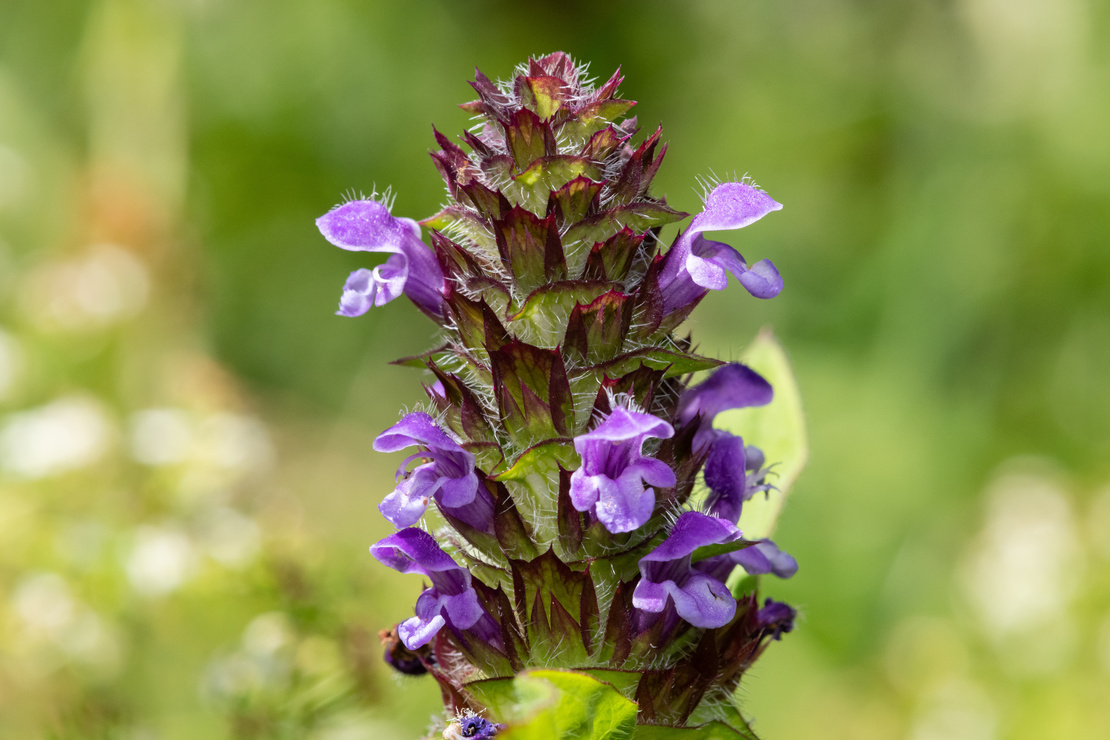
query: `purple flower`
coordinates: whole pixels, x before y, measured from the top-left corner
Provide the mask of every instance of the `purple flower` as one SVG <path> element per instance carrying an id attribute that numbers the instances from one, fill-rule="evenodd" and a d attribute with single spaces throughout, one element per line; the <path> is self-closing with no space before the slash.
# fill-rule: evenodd
<path id="1" fill-rule="evenodd" d="M 773 389 L 765 379 L 746 365 L 733 363 L 717 369 L 709 378 L 699 385 L 686 390 L 679 399 L 677 418 L 679 424 L 685 426 L 700 418 L 701 424 L 693 440 L 694 449 L 699 450 L 714 442 L 720 435 L 710 428 L 714 417 L 722 411 L 739 408 L 762 406 L 770 403 L 773 397 Z"/>
<path id="2" fill-rule="evenodd" d="M 443 510 L 482 530 L 490 529 L 493 513 L 493 501 L 485 486 L 480 484 L 474 465 L 474 457 L 438 427 L 427 413 L 417 412 L 406 415 L 401 421 L 378 436 L 373 446 L 378 452 L 394 452 L 412 446 L 420 446 L 423 450 L 406 459 L 398 469 L 398 485 L 380 504 L 379 509 L 385 518 L 398 527 L 412 526 L 423 516 L 432 496 Z M 422 458 L 429 460 L 409 471 L 405 470 L 409 463 Z"/>
<path id="3" fill-rule="evenodd" d="M 633 606 L 646 612 L 662 613 L 671 599 L 678 615 L 696 627 L 710 628 L 723 626 L 732 620 L 737 605 L 725 582 L 736 565 L 741 565 L 752 575 L 771 573 L 784 578 L 792 576 L 797 570 L 797 563 L 791 556 L 782 552 L 769 540 L 762 540 L 743 549 L 715 556 L 693 563 L 692 556 L 697 549 L 710 545 L 742 541 L 742 532 L 729 521 L 690 510 L 679 517 L 667 539 L 648 555 L 641 559 L 639 566 L 641 575 L 633 594 Z"/>
<path id="4" fill-rule="evenodd" d="M 643 442 L 649 437 L 669 439 L 675 432 L 670 424 L 652 415 L 617 407 L 596 429 L 575 437 L 574 444 L 583 464 L 571 475 L 570 499 L 578 511 L 592 510 L 609 532 L 618 533 L 633 531 L 644 524 L 651 517 L 655 503 L 654 490 L 644 485 L 670 487 L 676 485 L 676 476 L 669 466 L 662 461 L 642 455 Z"/>
<path id="5" fill-rule="evenodd" d="M 461 740 L 465 739 L 476 740 L 488 740 L 496 736 L 503 726 L 476 715 L 461 716 L 448 726 L 442 735 L 447 740 Z"/>
<path id="6" fill-rule="evenodd" d="M 385 263 L 371 270 L 363 268 L 352 272 L 345 284 L 337 313 L 344 316 L 360 316 L 374 306 L 384 305 L 404 293 L 423 310 L 434 315 L 442 314 L 444 282 L 443 273 L 433 252 L 421 241 L 419 225 L 412 219 L 392 217 L 386 205 L 375 200 L 358 200 L 343 204 L 317 219 L 316 223 L 323 236 L 333 244 L 346 250 L 380 252 L 390 254 Z"/>
<path id="7" fill-rule="evenodd" d="M 717 573 L 706 573 L 704 564 L 718 559 L 712 558 L 692 565 L 692 555 L 699 547 L 736 541 L 741 538 L 741 533 L 733 523 L 691 510 L 678 518 L 669 537 L 639 563 L 641 578 L 634 590 L 632 602 L 635 607 L 647 612 L 662 613 L 670 600 L 679 616 L 696 627 L 714 628 L 723 626 L 732 620 L 736 609 L 736 600 Z M 716 562 L 709 566 L 715 571 L 721 570 Z"/>
<path id="8" fill-rule="evenodd" d="M 397 633 L 406 648 L 415 650 L 428 643 L 447 622 L 458 630 L 476 630 L 481 639 L 500 643 L 499 631 L 495 622 L 479 603 L 469 571 L 457 565 L 451 557 L 441 549 L 430 534 L 417 528 L 407 528 L 387 537 L 372 546 L 369 552 L 382 563 L 402 573 L 417 573 L 431 579 L 432 586 L 421 593 L 415 608 L 415 616 L 397 625 Z"/>
<path id="9" fill-rule="evenodd" d="M 771 490 L 772 486 L 764 482 L 769 469 L 763 467 L 764 455 L 759 448 L 744 445 L 742 438 L 723 431 L 716 431 L 704 468 L 704 479 L 711 492 L 706 501 L 707 510 L 711 515 L 735 522 L 739 520 L 744 502 L 749 500 L 758 492 Z"/>
<path id="10" fill-rule="evenodd" d="M 794 626 L 794 620 L 797 612 L 787 604 L 767 598 L 763 607 L 757 611 L 757 620 L 760 627 L 774 640 L 781 640 L 781 634 L 791 632 Z"/>
<path id="11" fill-rule="evenodd" d="M 693 218 L 689 227 L 676 241 L 666 256 L 659 277 L 659 284 L 663 298 L 663 310 L 666 315 L 688 305 L 711 289 L 720 290 L 727 287 L 727 273 L 732 273 L 751 294 L 759 298 L 772 298 L 781 291 L 784 283 L 770 260 L 761 260 L 750 267 L 739 253 L 729 245 L 705 239 L 701 234 L 707 231 L 719 231 L 739 229 L 783 207 L 763 192 L 744 182 L 726 182 L 715 187 L 706 198 L 704 210 Z"/>

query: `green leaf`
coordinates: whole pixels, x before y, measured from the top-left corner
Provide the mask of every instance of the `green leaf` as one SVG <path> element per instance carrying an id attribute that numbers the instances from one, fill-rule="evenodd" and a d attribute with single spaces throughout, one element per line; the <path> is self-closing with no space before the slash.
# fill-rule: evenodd
<path id="1" fill-rule="evenodd" d="M 637 705 L 612 686 L 580 672 L 534 669 L 518 674 L 515 678 L 476 682 L 465 687 L 478 702 L 488 707 L 493 718 L 507 725 L 498 736 L 500 740 L 630 740 L 635 730 Z"/>
<path id="2" fill-rule="evenodd" d="M 501 722 L 506 722 L 516 716 L 536 710 L 522 705 L 521 698 L 516 694 L 515 677 L 503 678 L 484 679 L 464 684 L 465 691 L 472 696 L 477 703 L 487 708 L 491 719 Z"/>
<path id="3" fill-rule="evenodd" d="M 757 539 L 771 536 L 789 490 L 804 467 L 808 456 L 808 446 L 804 415 L 798 386 L 785 353 L 770 331 L 764 329 L 742 355 L 740 360 L 750 366 L 768 380 L 774 389 L 774 400 L 764 407 L 729 410 L 717 415 L 714 426 L 742 437 L 746 443 L 763 449 L 768 463 L 778 463 L 774 471 L 779 475 L 770 479 L 780 491 L 770 491 L 770 496 L 758 495 L 744 505 L 739 525 L 746 538 Z"/>
<path id="4" fill-rule="evenodd" d="M 456 238 L 464 244 L 469 240 L 481 255 L 491 262 L 496 263 L 500 258 L 495 238 L 487 222 L 473 210 L 457 205 L 446 207 L 434 215 L 421 221 L 421 225 L 441 231 L 452 227 L 457 231 Z"/>
<path id="5" fill-rule="evenodd" d="M 620 356 L 609 362 L 597 365 L 588 370 L 601 372 L 610 377 L 619 377 L 638 370 L 641 366 L 656 370 L 665 370 L 665 377 L 673 377 L 716 367 L 722 364 L 720 361 L 690 353 L 656 347 L 639 350 Z"/>
<path id="6" fill-rule="evenodd" d="M 598 215 L 585 220 L 567 230 L 563 238 L 564 244 L 569 245 L 576 242 L 583 242 L 591 246 L 595 243 L 605 241 L 623 228 L 628 228 L 637 233 L 643 232 L 655 227 L 660 227 L 687 218 L 690 214 L 674 210 L 662 203 L 643 202 L 611 208 Z"/>
<path id="7" fill-rule="evenodd" d="M 633 258 L 645 237 L 645 233 L 638 234 L 627 228 L 623 228 L 605 241 L 594 244 L 585 260 L 584 279 L 595 279 L 621 281 L 626 279 L 633 262 Z"/>
<path id="8" fill-rule="evenodd" d="M 596 161 L 603 161 L 628 137 L 611 126 L 609 126 L 592 135 L 580 153 L 582 155 Z"/>
<path id="9" fill-rule="evenodd" d="M 726 732 L 731 731 L 737 734 L 716 735 L 726 738 L 742 737 L 746 740 L 757 740 L 755 734 L 748 723 L 740 712 L 738 701 L 741 691 L 737 690 L 733 695 L 731 701 L 725 702 L 712 702 L 702 701 L 685 723 L 689 726 L 708 733 L 719 732 L 717 725 L 726 724 Z M 716 737 L 712 733 L 706 737 Z M 700 735 L 692 737 L 700 738 Z M 709 728 L 705 729 L 706 724 Z"/>
<path id="10" fill-rule="evenodd" d="M 486 359 L 488 351 L 498 349 L 510 340 L 496 314 L 485 301 L 473 301 L 456 291 L 452 291 L 447 302 L 462 341 L 466 348 L 480 359 Z"/>
<path id="11" fill-rule="evenodd" d="M 733 542 L 704 546 L 694 551 L 691 558 L 691 562 L 698 562 L 708 558 L 741 550 L 757 544 L 755 541 L 739 540 Z"/>
<path id="12" fill-rule="evenodd" d="M 603 682 L 610 684 L 616 688 L 624 695 L 630 699 L 634 697 L 638 683 L 642 676 L 641 672 L 598 668 L 596 669 L 583 669 L 584 672 Z"/>

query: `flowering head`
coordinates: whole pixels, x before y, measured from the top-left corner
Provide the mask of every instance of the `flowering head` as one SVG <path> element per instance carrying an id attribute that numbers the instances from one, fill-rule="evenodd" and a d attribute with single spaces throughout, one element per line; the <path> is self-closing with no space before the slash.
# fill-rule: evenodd
<path id="1" fill-rule="evenodd" d="M 632 101 L 618 97 L 619 72 L 597 87 L 569 56 L 559 52 L 529 60 L 507 84 L 476 74 L 477 99 L 462 106 L 481 121 L 456 141 L 436 131 L 432 159 L 448 190 L 440 212 L 420 222 L 392 216 L 386 204 L 374 199 L 346 203 L 317 220 L 324 237 L 341 248 L 385 253 L 385 264 L 351 273 L 339 313 L 355 317 L 405 294 L 441 329 L 437 348 L 405 361 L 429 370 L 427 409 L 410 413 L 374 440 L 378 452 L 410 450 L 379 510 L 399 530 L 370 548 L 384 565 L 431 581 L 417 599 L 414 615 L 397 625 L 386 659 L 400 671 L 432 674 L 455 717 L 443 737 L 491 738 L 502 728 L 485 691 L 532 668 L 564 669 L 543 679 L 559 693 L 592 680 L 578 669 L 623 670 L 636 684 L 630 721 L 681 728 L 720 717 L 698 710 L 703 695 L 730 695 L 768 636 L 776 640 L 793 627 L 793 609 L 769 599 L 761 609 L 752 592 L 734 596 L 726 584 L 737 565 L 752 575 L 793 576 L 798 564 L 769 540 L 745 541 L 737 525 L 743 504 L 758 492 L 771 492 L 762 452 L 744 438 L 712 427 L 720 411 L 770 403 L 772 385 L 751 368 L 700 356 L 674 330 L 708 291 L 725 289 L 730 273 L 753 296 L 770 299 L 782 289 L 782 278 L 768 259 L 749 264 L 733 247 L 706 238 L 705 233 L 743 228 L 782 206 L 747 181 L 719 183 L 706 196 L 703 208 L 668 249 L 658 241 L 663 227 L 690 217 L 650 190 L 666 151 L 659 129 L 638 141 Z M 692 498 L 702 471 L 709 494 L 696 512 Z M 715 371 L 700 385 L 686 387 L 690 373 Z M 434 535 L 413 525 L 442 520 Z M 432 501 L 441 518 L 425 517 Z"/>

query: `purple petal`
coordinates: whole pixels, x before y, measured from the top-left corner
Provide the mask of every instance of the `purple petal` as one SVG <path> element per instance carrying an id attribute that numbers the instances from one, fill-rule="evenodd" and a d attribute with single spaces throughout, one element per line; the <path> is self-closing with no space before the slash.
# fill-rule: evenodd
<path id="1" fill-rule="evenodd" d="M 658 459 L 643 456 L 633 465 L 628 468 L 633 471 L 647 484 L 666 488 L 676 486 L 677 480 L 674 471 L 665 463 Z"/>
<path id="2" fill-rule="evenodd" d="M 770 384 L 755 371 L 743 364 L 733 363 L 717 369 L 706 381 L 688 390 L 680 398 L 677 416 L 681 424 L 689 424 L 698 414 L 704 419 L 710 421 L 720 412 L 732 409 L 766 405 L 773 399 L 773 390 Z"/>
<path id="3" fill-rule="evenodd" d="M 650 414 L 631 411 L 618 406 L 606 419 L 593 430 L 575 438 L 575 444 L 580 453 L 579 440 L 623 441 L 643 437 L 670 438 L 674 433 L 674 429 L 669 423 Z"/>
<path id="4" fill-rule="evenodd" d="M 397 633 L 403 644 L 410 650 L 415 650 L 429 642 L 439 631 L 445 623 L 444 616 L 438 614 L 426 621 L 414 616 L 397 625 Z"/>
<path id="5" fill-rule="evenodd" d="M 344 286 L 340 300 L 337 314 L 350 317 L 360 316 L 367 312 L 374 304 L 377 289 L 377 285 L 370 270 L 363 268 L 351 273 Z"/>
<path id="6" fill-rule="evenodd" d="M 763 299 L 774 298 L 783 289 L 783 280 L 770 260 L 761 260 L 749 268 L 741 254 L 728 244 L 708 240 L 698 235 L 694 243 L 691 254 L 687 259 L 687 269 L 693 281 L 698 285 L 708 289 L 721 290 L 728 286 L 725 271 L 732 274 L 753 296 Z"/>
<path id="7" fill-rule="evenodd" d="M 451 557 L 439 547 L 434 538 L 426 531 L 415 528 L 404 529 L 384 538 L 370 548 L 370 552 L 379 562 L 402 573 L 416 573 L 431 577 L 431 573 L 460 569 Z"/>
<path id="8" fill-rule="evenodd" d="M 745 446 L 745 467 L 747 471 L 752 472 L 758 471 L 764 466 L 765 460 L 765 455 L 761 449 L 752 445 Z"/>
<path id="9" fill-rule="evenodd" d="M 698 512 L 688 511 L 679 516 L 668 538 L 648 555 L 642 558 L 641 562 L 663 562 L 680 559 L 689 556 L 700 547 L 733 541 L 741 537 L 741 531 L 731 522 Z"/>
<path id="10" fill-rule="evenodd" d="M 773 298 L 782 290 L 784 283 L 776 268 L 770 260 L 764 259 L 756 263 L 746 272 L 739 276 L 739 281 L 753 296 L 763 299 Z"/>
<path id="11" fill-rule="evenodd" d="M 396 527 L 408 527 L 414 525 L 423 517 L 431 498 L 437 490 L 442 479 L 435 470 L 434 464 L 428 463 L 416 468 L 389 494 L 385 497 L 379 506 L 379 512 Z"/>
<path id="12" fill-rule="evenodd" d="M 381 433 L 374 441 L 373 448 L 380 452 L 394 452 L 415 445 L 421 445 L 434 450 L 463 451 L 461 447 L 437 426 L 431 416 L 422 412 L 415 412 L 406 415 L 398 423 Z"/>
<path id="13" fill-rule="evenodd" d="M 733 619 L 736 608 L 736 601 L 726 586 L 719 581 L 701 573 L 693 572 L 680 584 L 670 579 L 656 584 L 642 577 L 634 590 L 632 600 L 633 606 L 644 611 L 658 613 L 663 611 L 669 598 L 673 600 L 676 612 L 693 626 L 704 628 L 714 628 L 723 626 Z"/>
<path id="14" fill-rule="evenodd" d="M 439 496 L 436 500 L 442 505 L 449 508 L 460 508 L 474 501 L 478 486 L 478 478 L 474 472 L 470 472 L 467 476 L 458 478 L 443 478 Z"/>
<path id="15" fill-rule="evenodd" d="M 371 200 L 359 200 L 346 203 L 330 211 L 316 220 L 316 224 L 324 237 L 334 245 L 347 250 L 360 251 L 379 251 L 400 253 L 402 242 L 408 237 L 420 240 L 420 226 L 412 219 L 392 217 L 384 204 Z"/>
<path id="16" fill-rule="evenodd" d="M 599 489 L 599 499 L 596 505 L 595 514 L 609 532 L 618 533 L 633 531 L 643 525 L 651 516 L 655 502 L 654 489 L 645 488 L 639 474 L 631 468 L 616 481 L 602 477 Z"/>
<path id="17" fill-rule="evenodd" d="M 479 604 L 475 590 L 472 588 L 468 588 L 460 594 L 440 596 L 441 607 L 446 611 L 454 626 L 460 629 L 469 629 L 485 614 L 484 609 Z"/>
<path id="18" fill-rule="evenodd" d="M 668 588 L 662 583 L 657 583 L 642 577 L 638 582 L 634 590 L 632 602 L 635 608 L 654 613 L 662 612 L 666 606 L 669 595 Z M 673 583 L 673 581 L 666 581 L 666 583 Z"/>
<path id="19" fill-rule="evenodd" d="M 727 276 L 724 268 L 714 260 L 692 253 L 686 259 L 686 270 L 694 283 L 702 288 L 714 290 L 724 290 L 727 286 Z"/>
<path id="20" fill-rule="evenodd" d="M 457 733 L 452 729 L 451 737 L 460 737 L 472 740 L 491 740 L 497 736 L 503 725 L 491 722 L 481 716 L 469 716 L 458 718 L 449 728 L 453 728 L 457 725 Z M 443 736 L 448 737 L 446 729 Z"/>
<path id="21" fill-rule="evenodd" d="M 594 508 L 597 517 L 609 531 L 614 533 L 631 531 L 643 525 L 651 517 L 655 501 L 654 490 L 646 487 L 645 483 L 667 487 L 675 485 L 676 479 L 673 471 L 663 462 L 643 455 L 641 451 L 646 437 L 670 438 L 675 432 L 670 424 L 652 415 L 617 407 L 597 428 L 574 438 L 575 447 L 581 457 L 581 466 L 572 473 L 570 495 L 573 506 L 581 512 Z"/>
<path id="22" fill-rule="evenodd" d="M 714 628 L 724 626 L 734 617 L 737 602 L 725 584 L 704 574 L 696 573 L 679 589 L 672 580 L 666 584 L 670 595 L 674 599 L 676 612 L 684 619 L 696 627 L 705 628 Z"/>
<path id="23" fill-rule="evenodd" d="M 769 213 L 781 209 L 782 205 L 760 190 L 745 182 L 725 182 L 714 188 L 706 198 L 703 211 L 694 217 L 688 231 L 691 237 L 704 231 L 722 231 L 742 228 L 758 220 Z"/>
<path id="24" fill-rule="evenodd" d="M 749 269 L 747 263 L 739 252 L 730 245 L 720 242 L 709 240 L 700 235 L 693 241 L 691 258 L 697 257 L 712 263 L 720 270 L 729 272 L 738 278 Z M 712 287 L 708 285 L 704 287 Z"/>
<path id="25" fill-rule="evenodd" d="M 718 432 L 711 445 L 704 469 L 705 484 L 711 489 L 707 502 L 708 512 L 713 515 L 736 523 L 740 516 L 743 502 L 747 499 L 747 474 L 745 469 L 746 457 L 742 438 L 723 432 Z"/>
<path id="26" fill-rule="evenodd" d="M 576 510 L 583 512 L 588 511 L 598 502 L 601 483 L 610 479 L 603 475 L 584 475 L 581 468 L 572 474 L 570 490 L 570 496 L 572 504 Z"/>
<path id="27" fill-rule="evenodd" d="M 794 558 L 781 550 L 770 540 L 764 540 L 753 546 L 728 554 L 733 562 L 742 566 L 751 575 L 758 575 L 771 573 L 781 578 L 790 578 L 798 571 L 798 564 Z"/>
<path id="28" fill-rule="evenodd" d="M 443 512 L 465 523 L 479 531 L 494 535 L 494 500 L 485 485 L 479 482 L 477 486 L 472 500 L 463 505 L 456 508 L 446 505 L 444 496 L 436 496 L 437 504 Z"/>
<path id="29" fill-rule="evenodd" d="M 428 498 L 435 496 L 439 505 L 457 511 L 473 502 L 479 485 L 474 466 L 474 457 L 439 428 L 428 414 L 418 412 L 406 415 L 400 422 L 378 436 L 374 443 L 374 449 L 384 452 L 392 452 L 418 445 L 424 449 L 411 457 L 401 467 L 400 475 L 404 475 L 403 468 L 413 459 L 426 456 L 433 462 L 419 467 L 383 502 L 382 513 L 399 527 L 415 523 L 412 517 L 416 509 L 416 500 L 421 500 L 426 508 Z M 398 496 L 403 496 L 410 500 L 402 502 Z"/>
<path id="30" fill-rule="evenodd" d="M 793 630 L 796 611 L 787 604 L 767 598 L 763 607 L 757 611 L 757 620 L 760 626 L 769 633 L 772 639 L 780 641 L 782 633 L 788 633 Z"/>

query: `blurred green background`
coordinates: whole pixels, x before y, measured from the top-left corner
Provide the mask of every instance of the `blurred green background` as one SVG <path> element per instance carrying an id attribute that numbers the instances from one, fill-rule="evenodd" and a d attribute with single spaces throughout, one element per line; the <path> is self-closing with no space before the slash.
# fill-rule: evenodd
<path id="1" fill-rule="evenodd" d="M 365 548 L 388 531 L 375 506 L 392 484 L 393 459 L 371 453 L 371 439 L 421 398 L 418 372 L 384 364 L 429 346 L 432 326 L 402 301 L 353 320 L 332 315 L 346 273 L 374 259 L 329 247 L 312 223 L 347 191 L 394 187 L 397 215 L 430 216 L 444 195 L 428 156 L 432 123 L 447 134 L 462 131 L 473 66 L 502 78 L 529 55 L 565 49 L 603 78 L 620 64 L 643 127 L 663 123 L 670 156 L 655 183 L 676 208 L 698 209 L 697 176 L 749 174 L 786 208 L 728 239 L 751 259 L 771 258 L 787 280 L 782 296 L 764 304 L 735 289 L 709 296 L 689 326 L 705 354 L 734 359 L 762 326 L 772 326 L 792 357 L 806 404 L 812 451 L 775 536 L 801 563 L 800 575 L 767 591 L 800 607 L 802 623 L 745 678 L 746 706 L 765 740 L 840 739 L 982 740 L 1110 737 L 1110 5 L 1092 0 L 953 0 L 946 2 L 691 0 L 686 3 L 313 0 L 2 0 L 0 25 L 0 737 L 151 740 L 186 738 L 419 738 L 441 705 L 432 680 L 397 680 L 381 665 L 376 630 L 408 615 L 419 584 L 376 565 Z"/>

